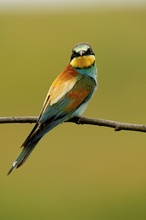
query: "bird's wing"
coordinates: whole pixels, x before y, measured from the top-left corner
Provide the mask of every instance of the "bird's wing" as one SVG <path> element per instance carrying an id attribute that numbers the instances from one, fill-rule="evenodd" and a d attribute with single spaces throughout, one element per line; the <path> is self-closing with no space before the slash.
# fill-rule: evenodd
<path id="1" fill-rule="evenodd" d="M 54 81 L 51 86 L 49 90 L 45 100 L 40 114 L 37 122 L 32 130 L 22 145 L 22 147 L 26 145 L 31 144 L 32 141 L 35 141 L 35 139 L 39 139 L 39 137 L 43 136 L 43 135 L 54 127 L 58 124 L 58 121 L 55 125 L 54 120 L 54 118 L 57 113 L 59 110 L 59 109 L 54 108 L 54 104 L 58 102 L 69 90 L 71 90 L 77 81 L 77 77 L 78 73 L 76 71 L 73 73 L 72 74 L 72 69 L 67 66 L 67 68 L 61 73 L 58 76 Z M 46 129 L 46 124 L 48 124 L 48 129 Z M 44 130 L 43 128 L 44 126 Z M 45 129 L 45 133 L 44 131 Z"/>
<path id="2" fill-rule="evenodd" d="M 80 105 L 85 102 L 91 97 L 96 86 L 96 83 L 92 78 L 81 75 L 75 72 L 73 76 L 68 75 L 70 74 L 64 75 L 64 71 L 63 74 L 60 74 L 53 83 L 48 93 L 46 98 L 41 112 L 38 121 L 28 137 L 25 141 L 22 146 L 30 145 L 41 137 L 53 128 L 59 124 L 71 118 L 73 114 Z"/>
<path id="3" fill-rule="evenodd" d="M 43 105 L 38 121 L 39 123 L 43 123 L 51 117 L 55 115 L 56 115 L 56 113 L 55 108 L 57 111 L 61 110 L 61 108 L 59 109 L 54 106 L 60 105 L 56 103 L 60 103 L 60 99 L 61 101 L 69 91 L 72 90 L 72 89 L 78 80 L 81 76 L 74 70 L 68 67 L 58 76 L 52 84 L 49 90 Z M 68 72 L 67 70 L 68 68 Z"/>
<path id="4" fill-rule="evenodd" d="M 41 123 L 51 123 L 51 121 L 58 121 L 62 120 L 61 122 L 69 119 L 73 112 L 83 103 L 89 100 L 92 95 L 95 89 L 96 85 L 96 83 L 92 78 L 84 76 L 81 75 L 81 76 L 72 81 L 60 82 L 55 88 L 51 87 L 51 89 L 48 94 L 49 98 L 45 101 L 39 121 Z"/>

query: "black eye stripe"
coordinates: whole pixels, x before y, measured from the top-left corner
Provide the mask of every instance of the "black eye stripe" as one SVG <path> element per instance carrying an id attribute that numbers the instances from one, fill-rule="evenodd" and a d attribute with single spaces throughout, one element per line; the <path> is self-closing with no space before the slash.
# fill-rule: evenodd
<path id="1" fill-rule="evenodd" d="M 89 49 L 85 52 L 85 55 L 95 55 L 93 52 L 91 48 L 87 48 Z"/>
<path id="2" fill-rule="evenodd" d="M 76 57 L 80 57 L 80 56 L 79 52 L 77 52 L 74 50 L 72 50 L 72 52 L 71 59 L 69 60 L 71 60 Z M 88 48 L 88 50 L 84 52 L 83 56 L 84 55 L 95 55 L 91 48 Z"/>
<path id="3" fill-rule="evenodd" d="M 78 52 L 72 51 L 71 59 L 69 60 L 71 60 L 76 57 L 77 57 L 81 56 L 77 53 Z"/>

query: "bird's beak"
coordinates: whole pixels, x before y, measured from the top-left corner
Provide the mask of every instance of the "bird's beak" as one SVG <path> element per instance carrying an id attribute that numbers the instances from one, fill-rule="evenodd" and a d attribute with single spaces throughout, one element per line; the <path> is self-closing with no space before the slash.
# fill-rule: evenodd
<path id="1" fill-rule="evenodd" d="M 85 52 L 84 50 L 80 50 L 79 53 L 81 57 Z"/>

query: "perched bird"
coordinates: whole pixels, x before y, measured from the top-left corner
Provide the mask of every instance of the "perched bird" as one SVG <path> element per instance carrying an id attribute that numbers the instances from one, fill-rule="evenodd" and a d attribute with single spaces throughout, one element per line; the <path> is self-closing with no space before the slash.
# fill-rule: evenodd
<path id="1" fill-rule="evenodd" d="M 81 116 L 85 110 L 86 106 L 93 95 L 95 90 L 97 86 L 97 72 L 95 60 L 95 55 L 90 45 L 86 43 L 81 42 L 73 47 L 71 56 L 70 61 L 66 68 L 62 71 L 54 81 L 51 86 L 48 93 L 43 105 L 42 109 L 37 122 L 27 138 L 22 145 L 22 151 L 14 162 L 11 168 L 8 173 L 8 176 L 16 166 L 16 168 L 21 166 L 26 160 L 34 148 L 43 136 L 48 132 L 59 124 L 68 120 L 76 116 Z"/>

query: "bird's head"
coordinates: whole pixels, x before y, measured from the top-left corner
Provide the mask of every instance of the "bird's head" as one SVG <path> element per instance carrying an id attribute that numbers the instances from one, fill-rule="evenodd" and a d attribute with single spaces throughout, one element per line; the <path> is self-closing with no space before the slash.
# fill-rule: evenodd
<path id="1" fill-rule="evenodd" d="M 87 43 L 80 43 L 76 45 L 73 48 L 71 57 L 70 64 L 73 68 L 80 69 L 88 68 L 92 66 L 93 64 L 94 66 L 95 60 L 95 55 L 93 51 L 92 50 L 91 46 Z"/>

